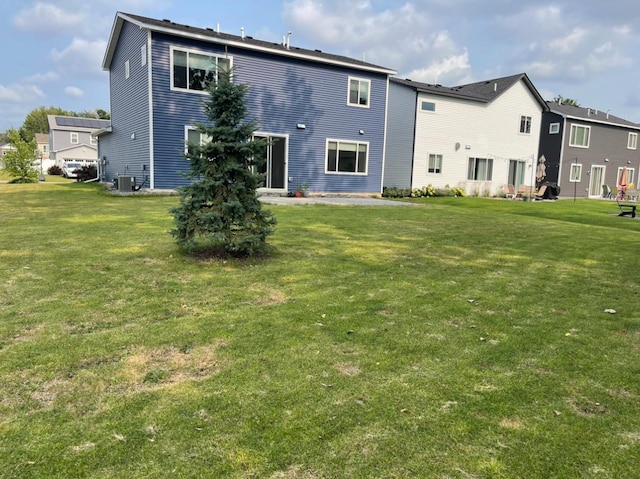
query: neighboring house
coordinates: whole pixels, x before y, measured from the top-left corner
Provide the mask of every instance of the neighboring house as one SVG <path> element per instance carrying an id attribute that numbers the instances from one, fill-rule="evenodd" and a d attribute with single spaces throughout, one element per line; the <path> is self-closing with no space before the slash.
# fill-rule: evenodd
<path id="1" fill-rule="evenodd" d="M 628 168 L 628 182 L 637 184 L 637 173 L 640 168 L 640 151 L 638 147 L 638 135 L 640 131 L 640 125 L 614 116 L 607 112 L 548 101 L 549 111 L 544 114 L 540 142 L 540 153 L 546 157 L 546 179 L 561 186 L 561 196 L 570 196 L 596 198 L 603 196 L 604 184 L 615 191 L 624 166 Z"/>
<path id="2" fill-rule="evenodd" d="M 10 151 L 14 151 L 17 149 L 10 144 L 11 143 L 5 143 L 7 144 L 0 145 L 0 168 L 4 168 L 4 163 L 3 159 L 6 154 Z"/>
<path id="3" fill-rule="evenodd" d="M 68 161 L 74 161 L 83 163 L 92 162 L 96 162 L 98 158 L 97 147 L 97 138 L 92 134 L 97 131 L 105 128 L 110 125 L 110 120 L 105 120 L 55 115 L 48 115 L 49 129 L 49 152 L 50 158 L 57 165 L 61 167 Z"/>
<path id="4" fill-rule="evenodd" d="M 37 145 L 37 159 L 36 157 L 37 164 L 41 172 L 43 173 L 47 172 L 49 168 L 55 164 L 55 161 L 50 159 L 49 148 L 49 134 L 45 133 L 36 133 L 35 138 Z"/>
<path id="5" fill-rule="evenodd" d="M 196 123 L 208 121 L 202 107 L 208 99 L 204 81 L 215 80 L 219 69 L 233 67 L 233 81 L 250 86 L 247 97 L 249 118 L 258 121 L 258 136 L 273 140 L 265 152 L 267 177 L 264 190 L 277 193 L 290 192 L 306 183 L 311 193 L 381 193 L 382 183 L 388 79 L 395 71 L 354 59 L 290 46 L 289 37 L 284 37 L 282 43 L 263 42 L 246 35 L 229 35 L 210 28 L 199 28 L 117 12 L 102 67 L 110 72 L 111 126 L 99 132 L 99 156 L 103 165 L 102 180 L 111 181 L 121 175 L 134 176 L 137 184 L 153 189 L 172 189 L 190 182 L 180 173 L 190 171 L 183 155 L 187 141 L 204 141 L 195 130 Z"/>
<path id="6" fill-rule="evenodd" d="M 447 87 L 394 78 L 390 82 L 384 187 L 419 188 L 430 184 L 436 187 L 462 187 L 470 195 L 498 195 L 506 184 L 530 186 L 534 184 L 542 113 L 548 106 L 525 73 L 454 87 Z"/>

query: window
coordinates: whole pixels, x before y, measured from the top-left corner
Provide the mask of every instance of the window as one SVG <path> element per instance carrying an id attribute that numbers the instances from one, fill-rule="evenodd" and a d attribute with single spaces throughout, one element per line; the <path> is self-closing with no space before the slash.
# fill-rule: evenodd
<path id="1" fill-rule="evenodd" d="M 638 135 L 639 134 L 630 132 L 628 136 L 628 143 L 627 148 L 633 150 L 637 149 L 637 143 Z"/>
<path id="2" fill-rule="evenodd" d="M 326 170 L 328 173 L 363 174 L 367 174 L 368 152 L 368 142 L 352 142 L 337 140 L 327 140 L 327 157 Z"/>
<path id="3" fill-rule="evenodd" d="M 436 104 L 432 102 L 424 101 L 422 101 L 421 104 L 421 111 L 431 112 L 435 112 L 436 106 Z"/>
<path id="4" fill-rule="evenodd" d="M 77 132 L 71 132 L 70 135 L 70 143 L 73 144 L 78 144 L 79 142 L 79 133 Z"/>
<path id="5" fill-rule="evenodd" d="M 186 155 L 192 155 L 194 152 L 190 149 L 194 145 L 203 145 L 211 140 L 207 135 L 199 131 L 194 127 L 190 126 L 186 126 L 185 129 L 185 151 L 184 149 Z"/>
<path id="6" fill-rule="evenodd" d="M 572 125 L 571 128 L 570 142 L 570 146 L 576 147 L 589 148 L 590 130 L 590 126 Z"/>
<path id="7" fill-rule="evenodd" d="M 582 166 L 583 165 L 574 163 L 571 166 L 569 182 L 580 182 L 581 176 Z"/>
<path id="8" fill-rule="evenodd" d="M 130 76 L 130 63 L 128 59 L 125 63 L 125 78 L 127 78 L 127 80 Z"/>
<path id="9" fill-rule="evenodd" d="M 531 132 L 531 122 L 532 120 L 530 116 L 521 116 L 520 123 L 520 133 L 526 134 L 530 134 Z"/>
<path id="10" fill-rule="evenodd" d="M 174 49 L 172 52 L 172 88 L 193 91 L 202 91 L 206 89 L 208 83 L 212 81 L 217 81 L 219 70 L 226 70 L 230 68 L 230 59 L 219 56 Z"/>
<path id="11" fill-rule="evenodd" d="M 560 123 L 556 123 L 550 123 L 549 128 L 549 134 L 558 134 L 560 130 Z"/>
<path id="12" fill-rule="evenodd" d="M 513 186 L 517 188 L 521 185 L 525 183 L 526 162 L 521 160 L 509 160 L 508 180 L 508 184 Z"/>
<path id="13" fill-rule="evenodd" d="M 627 185 L 631 184 L 635 184 L 634 177 L 635 169 L 633 168 L 627 168 Z M 617 175 L 616 184 L 617 185 L 621 184 L 621 179 L 623 168 L 624 167 L 619 167 L 617 171 Z"/>
<path id="14" fill-rule="evenodd" d="M 97 142 L 97 138 L 92 135 L 90 137 L 90 144 L 93 145 L 97 145 L 98 141 Z"/>
<path id="15" fill-rule="evenodd" d="M 350 105 L 364 107 L 369 107 L 370 85 L 370 80 L 367 80 L 349 77 L 349 87 L 348 104 Z"/>
<path id="16" fill-rule="evenodd" d="M 145 43 L 141 48 L 141 65 L 144 66 L 146 65 L 147 61 L 147 46 Z"/>
<path id="17" fill-rule="evenodd" d="M 49 152 L 49 145 L 46 144 L 42 146 L 42 152 L 46 154 L 47 153 Z"/>
<path id="18" fill-rule="evenodd" d="M 492 177 L 493 159 L 475 158 L 469 158 L 468 169 L 468 180 L 485 181 L 491 181 Z"/>
<path id="19" fill-rule="evenodd" d="M 429 154 L 428 173 L 432 173 L 439 174 L 442 172 L 442 155 L 438 154 Z"/>

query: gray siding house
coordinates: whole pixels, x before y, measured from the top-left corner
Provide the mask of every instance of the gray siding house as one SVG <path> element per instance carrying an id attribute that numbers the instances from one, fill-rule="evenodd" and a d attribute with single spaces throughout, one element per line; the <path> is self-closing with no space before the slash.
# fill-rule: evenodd
<path id="1" fill-rule="evenodd" d="M 637 185 L 637 173 L 640 169 L 640 151 L 638 147 L 638 136 L 640 125 L 614 116 L 607 112 L 555 102 L 547 102 L 550 110 L 543 114 L 539 151 L 546 158 L 546 181 L 560 185 L 562 196 L 570 196 L 595 198 L 602 197 L 607 188 L 615 193 L 623 168 L 627 168 L 628 182 Z"/>
<path id="2" fill-rule="evenodd" d="M 66 162 L 95 163 L 98 158 L 98 142 L 94 134 L 110 125 L 110 121 L 106 120 L 55 115 L 48 115 L 49 133 L 49 159 L 59 167 L 63 167 Z"/>
<path id="3" fill-rule="evenodd" d="M 103 181 L 111 181 L 121 175 L 134 176 L 137 184 L 152 189 L 172 189 L 189 183 L 180 173 L 188 170 L 188 163 L 183 157 L 186 141 L 201 141 L 193 126 L 206 122 L 202 105 L 208 98 L 205 88 L 206 81 L 214 81 L 220 68 L 233 67 L 235 82 L 249 85 L 248 102 L 250 119 L 258 120 L 258 136 L 271 138 L 272 142 L 264 153 L 267 161 L 265 191 L 285 194 L 306 183 L 311 193 L 381 193 L 382 185 L 388 83 L 392 70 L 350 58 L 293 47 L 285 36 L 282 43 L 264 42 L 245 35 L 229 35 L 210 28 L 199 28 L 117 12 L 102 66 L 110 74 L 111 125 L 100 132 L 99 152 Z"/>

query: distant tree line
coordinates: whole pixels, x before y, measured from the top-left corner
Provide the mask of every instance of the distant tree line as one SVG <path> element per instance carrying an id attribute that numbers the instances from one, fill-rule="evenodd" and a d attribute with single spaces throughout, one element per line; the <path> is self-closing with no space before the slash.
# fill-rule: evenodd
<path id="1" fill-rule="evenodd" d="M 49 107 L 41 106 L 28 113 L 22 126 L 17 130 L 20 136 L 23 140 L 28 142 L 35 138 L 35 133 L 49 133 L 48 115 L 70 116 L 75 117 L 101 119 L 110 120 L 110 113 L 102 109 L 97 109 L 93 111 L 82 111 L 78 112 L 68 111 L 58 107 Z M 0 144 L 8 143 L 8 136 L 9 132 L 0 133 Z"/>

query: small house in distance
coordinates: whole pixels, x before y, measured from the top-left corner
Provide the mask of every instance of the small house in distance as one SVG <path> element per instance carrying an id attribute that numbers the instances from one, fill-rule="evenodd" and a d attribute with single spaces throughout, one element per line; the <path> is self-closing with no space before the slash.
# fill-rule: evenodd
<path id="1" fill-rule="evenodd" d="M 435 187 L 455 186 L 464 188 L 468 195 L 497 195 L 507 185 L 532 187 L 535 182 L 540 128 L 543 111 L 547 110 L 547 105 L 525 73 L 453 87 L 416 82 L 405 79 L 392 78 L 390 88 L 384 187 L 421 188 L 430 184 Z"/>
<path id="2" fill-rule="evenodd" d="M 544 113 L 540 142 L 540 153 L 546 157 L 546 180 L 559 185 L 563 196 L 570 196 L 594 198 L 606 196 L 609 190 L 615 192 L 624 167 L 627 167 L 627 182 L 637 184 L 637 172 L 640 167 L 640 157 L 638 149 L 638 136 L 640 125 L 615 116 L 606 111 L 554 102 L 548 102 L 548 111 Z"/>
<path id="3" fill-rule="evenodd" d="M 48 115 L 49 131 L 49 158 L 56 165 L 62 168 L 67 161 L 82 164 L 97 162 L 98 157 L 97 139 L 94 133 L 109 126 L 110 120 L 53 115 Z"/>
<path id="4" fill-rule="evenodd" d="M 207 81 L 216 81 L 219 70 L 233 68 L 233 81 L 249 85 L 247 96 L 249 119 L 259 121 L 256 136 L 271 139 L 270 145 L 264 150 L 266 180 L 262 190 L 278 194 L 286 194 L 305 184 L 311 193 L 381 193 L 382 183 L 388 79 L 394 70 L 350 58 L 292 46 L 287 35 L 280 44 L 258 40 L 244 34 L 230 35 L 213 28 L 202 28 L 117 12 L 102 67 L 110 72 L 111 126 L 99 133 L 99 153 L 103 169 L 103 180 L 112 181 L 120 176 L 133 178 L 137 185 L 152 189 L 172 189 L 189 183 L 182 173 L 190 170 L 183 156 L 187 142 L 205 141 L 195 129 L 197 123 L 207 122 L 202 106 L 208 98 L 206 87 Z"/>

